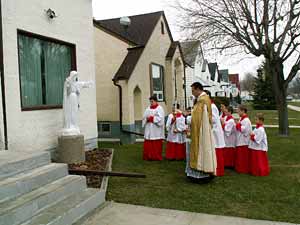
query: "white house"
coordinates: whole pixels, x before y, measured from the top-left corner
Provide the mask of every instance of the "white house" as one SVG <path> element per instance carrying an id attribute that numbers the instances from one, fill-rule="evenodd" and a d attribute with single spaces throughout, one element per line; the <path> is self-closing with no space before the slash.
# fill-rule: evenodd
<path id="1" fill-rule="evenodd" d="M 228 76 L 228 70 L 219 70 L 217 63 L 209 63 L 205 58 L 202 50 L 200 41 L 196 40 L 197 41 L 193 41 L 181 42 L 182 49 L 185 61 L 187 65 L 185 69 L 186 75 L 186 82 L 187 104 L 188 108 L 193 105 L 192 99 L 191 84 L 194 82 L 199 82 L 203 85 L 205 89 L 210 91 L 213 96 L 219 96 L 230 97 L 230 93 L 232 92 L 232 86 L 229 81 Z"/>
<path id="2" fill-rule="evenodd" d="M 57 138 L 62 126 L 63 116 L 62 105 L 64 80 L 71 70 L 77 70 L 79 74 L 79 80 L 95 80 L 94 42 L 93 29 L 92 1 L 88 0 L 42 0 L 1 0 L 1 7 L 0 24 L 2 33 L 0 43 L 1 96 L 0 101 L 0 136 L 2 147 L 11 150 L 34 151 L 49 150 L 57 148 Z M 80 125 L 81 131 L 85 136 L 85 143 L 95 148 L 97 142 L 96 93 L 95 87 L 82 91 L 80 98 Z"/>
<path id="3" fill-rule="evenodd" d="M 206 87 L 210 86 L 210 74 L 207 67 L 208 66 L 207 62 L 204 58 L 203 53 L 201 47 L 200 41 L 196 40 L 197 41 L 193 41 L 181 42 L 180 44 L 182 48 L 183 53 L 186 64 L 185 72 L 186 78 L 186 85 L 187 107 L 191 107 L 193 104 L 192 92 L 191 88 L 191 84 L 195 82 L 199 82 Z"/>

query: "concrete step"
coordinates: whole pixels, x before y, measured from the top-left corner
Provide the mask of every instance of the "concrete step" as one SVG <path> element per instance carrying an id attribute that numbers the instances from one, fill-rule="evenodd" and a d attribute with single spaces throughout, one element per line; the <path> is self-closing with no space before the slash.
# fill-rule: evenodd
<path id="1" fill-rule="evenodd" d="M 0 204 L 3 202 L 21 195 L 32 191 L 43 186 L 63 177 L 68 175 L 68 169 L 66 164 L 59 164 L 53 163 L 29 171 L 23 172 L 14 176 L 5 179 L 0 182 Z"/>
<path id="2" fill-rule="evenodd" d="M 0 151 L 0 180 L 2 180 L 8 177 L 10 177 L 22 172 L 26 171 L 46 165 L 50 163 L 51 161 L 49 152 L 27 152 L 7 151 Z"/>
<path id="3" fill-rule="evenodd" d="M 105 192 L 98 189 L 85 189 L 85 190 L 75 195 L 70 196 L 62 201 L 45 210 L 38 215 L 34 217 L 22 224 L 23 225 L 70 225 L 74 223 L 105 202 Z"/>
<path id="4" fill-rule="evenodd" d="M 0 204 L 0 225 L 16 225 L 21 223 L 25 221 L 38 214 L 42 210 L 71 195 L 80 192 L 86 188 L 86 181 L 85 177 L 77 176 L 73 176 L 69 175 L 64 177 L 49 184 L 19 197 L 12 201 L 10 200 L 4 202 Z"/>

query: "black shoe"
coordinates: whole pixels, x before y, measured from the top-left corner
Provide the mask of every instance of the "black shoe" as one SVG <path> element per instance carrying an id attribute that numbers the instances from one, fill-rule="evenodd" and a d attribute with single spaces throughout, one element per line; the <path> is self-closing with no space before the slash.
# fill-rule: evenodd
<path id="1" fill-rule="evenodd" d="M 188 176 L 187 177 L 192 183 L 203 184 L 209 183 L 211 181 L 216 177 L 212 175 L 209 175 L 202 178 L 196 178 Z"/>

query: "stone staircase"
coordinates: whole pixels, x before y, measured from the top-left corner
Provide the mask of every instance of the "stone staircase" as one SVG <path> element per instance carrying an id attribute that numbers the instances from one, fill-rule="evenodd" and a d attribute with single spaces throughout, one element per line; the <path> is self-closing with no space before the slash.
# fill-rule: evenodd
<path id="1" fill-rule="evenodd" d="M 33 153 L 25 152 L 0 151 L 0 225 L 70 225 L 74 223 L 91 211 L 100 205 L 105 202 L 105 193 L 103 190 L 87 188 L 85 177 L 81 176 L 68 175 L 68 169 L 66 164 L 61 164 L 51 163 L 50 158 L 50 154 L 46 152 Z"/>

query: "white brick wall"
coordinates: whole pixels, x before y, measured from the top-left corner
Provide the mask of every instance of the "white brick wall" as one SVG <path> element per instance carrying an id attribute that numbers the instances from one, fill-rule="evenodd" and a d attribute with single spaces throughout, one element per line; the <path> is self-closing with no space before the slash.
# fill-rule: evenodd
<path id="1" fill-rule="evenodd" d="M 4 66 L 6 93 L 7 115 L 9 149 L 16 149 L 24 151 L 31 150 L 41 150 L 55 148 L 57 145 L 57 136 L 62 126 L 62 109 L 29 111 L 21 112 L 19 74 L 18 65 L 17 34 L 17 29 L 21 29 L 26 31 L 71 43 L 76 44 L 77 66 L 80 80 L 91 80 L 95 81 L 94 50 L 92 15 L 92 0 L 25 0 L 4 0 L 2 4 L 3 36 L 4 52 Z M 80 124 L 81 132 L 85 135 L 85 139 L 97 138 L 96 113 L 96 88 L 82 90 L 80 102 Z M 58 17 L 53 20 L 49 21 L 44 11 L 49 8 L 53 9 Z M 3 121 L 1 118 L 1 133 L 3 141 Z"/>

